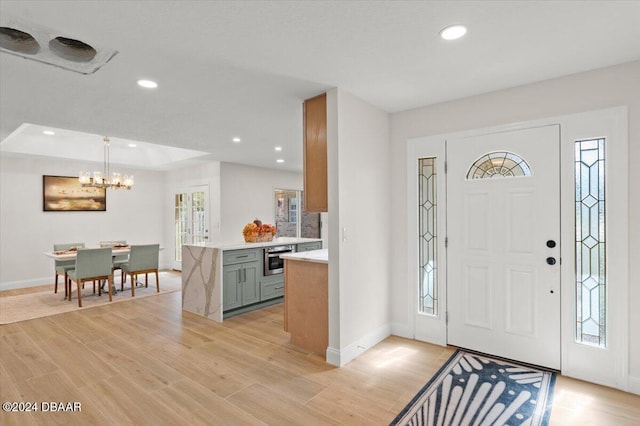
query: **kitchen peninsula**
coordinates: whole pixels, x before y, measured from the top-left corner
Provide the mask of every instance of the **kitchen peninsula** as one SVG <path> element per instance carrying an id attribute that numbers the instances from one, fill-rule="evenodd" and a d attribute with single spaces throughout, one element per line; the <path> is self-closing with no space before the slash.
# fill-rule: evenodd
<path id="1" fill-rule="evenodd" d="M 316 353 L 325 356 L 328 345 L 328 249 L 322 249 L 298 253 L 286 254 L 281 256 L 285 261 L 285 286 L 284 329 L 291 334 L 291 344 Z"/>
<path id="2" fill-rule="evenodd" d="M 280 237 L 269 242 L 251 243 L 242 242 L 224 243 L 207 243 L 187 245 L 182 245 L 182 309 L 189 312 L 220 322 L 225 318 L 276 303 L 282 302 L 284 294 L 284 275 L 278 265 L 279 260 L 278 250 L 302 253 L 311 250 L 317 250 L 323 246 L 320 238 L 302 238 Z"/>

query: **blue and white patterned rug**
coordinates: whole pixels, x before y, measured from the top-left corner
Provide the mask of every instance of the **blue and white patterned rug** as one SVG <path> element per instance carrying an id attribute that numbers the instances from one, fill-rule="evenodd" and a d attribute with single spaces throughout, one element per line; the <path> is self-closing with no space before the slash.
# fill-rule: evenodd
<path id="1" fill-rule="evenodd" d="M 458 350 L 412 400 L 391 424 L 401 426 L 408 425 L 417 426 L 442 425 L 446 426 L 477 425 L 513 425 L 544 426 L 548 425 L 556 373 L 485 356 Z"/>

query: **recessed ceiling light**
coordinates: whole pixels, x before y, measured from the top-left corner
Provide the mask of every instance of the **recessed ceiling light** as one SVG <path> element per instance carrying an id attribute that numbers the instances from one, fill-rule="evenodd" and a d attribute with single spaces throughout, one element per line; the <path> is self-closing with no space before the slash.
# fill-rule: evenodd
<path id="1" fill-rule="evenodd" d="M 282 147 L 281 146 L 277 146 L 273 149 L 275 149 L 275 151 L 282 151 Z"/>
<path id="2" fill-rule="evenodd" d="M 137 146 L 135 143 L 130 143 L 129 142 L 128 147 L 132 147 L 133 148 Z"/>
<path id="3" fill-rule="evenodd" d="M 286 161 L 283 159 L 277 159 L 277 161 L 276 159 L 277 163 L 283 163 Z"/>
<path id="4" fill-rule="evenodd" d="M 455 24 L 457 25 L 452 25 L 447 27 L 443 29 L 440 33 L 441 38 L 445 40 L 454 40 L 458 39 L 462 37 L 466 34 L 467 30 L 466 26 Z"/>
<path id="5" fill-rule="evenodd" d="M 141 79 L 137 81 L 137 84 L 142 87 L 147 88 L 157 88 L 158 86 L 158 84 L 154 81 Z"/>
<path id="6" fill-rule="evenodd" d="M 55 135 L 55 132 L 50 130 L 46 130 L 42 132 L 44 133 L 42 134 L 49 135 Z"/>
<path id="7" fill-rule="evenodd" d="M 231 140 L 235 143 L 237 143 L 241 142 L 241 139 L 239 137 L 235 137 Z"/>

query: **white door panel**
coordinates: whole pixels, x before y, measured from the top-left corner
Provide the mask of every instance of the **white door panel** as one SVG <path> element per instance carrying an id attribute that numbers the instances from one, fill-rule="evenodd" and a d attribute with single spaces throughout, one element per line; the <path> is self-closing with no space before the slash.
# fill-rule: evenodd
<path id="1" fill-rule="evenodd" d="M 449 344 L 553 368 L 560 367 L 560 278 L 559 245 L 560 231 L 559 126 L 546 126 L 535 128 L 491 134 L 447 141 L 447 187 L 448 285 L 447 304 L 448 316 L 447 339 Z M 499 173 L 490 178 L 466 179 L 472 163 L 486 154 L 502 151 L 516 154 L 526 161 L 531 171 L 531 176 L 498 177 Z M 555 249 L 546 246 L 548 239 L 557 242 Z M 548 265 L 546 259 L 552 257 L 558 261 L 553 265 Z M 499 160 L 494 160 L 495 170 L 500 170 Z"/>

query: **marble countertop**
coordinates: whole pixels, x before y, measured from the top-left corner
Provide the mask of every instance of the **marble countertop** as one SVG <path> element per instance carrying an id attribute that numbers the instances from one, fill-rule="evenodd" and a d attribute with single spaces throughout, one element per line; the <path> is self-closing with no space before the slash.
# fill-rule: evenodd
<path id="1" fill-rule="evenodd" d="M 284 237 L 278 237 L 269 242 L 249 243 L 242 241 L 237 241 L 218 243 L 187 244 L 190 245 L 200 247 L 205 247 L 216 248 L 222 250 L 231 250 L 246 249 L 267 247 L 271 246 L 286 245 L 323 241 L 319 238 L 306 238 Z"/>
<path id="2" fill-rule="evenodd" d="M 311 262 L 328 264 L 328 249 L 318 249 L 320 250 L 315 250 L 303 252 L 287 254 L 280 255 L 280 258 L 290 260 Z"/>

